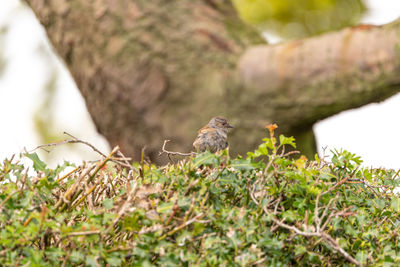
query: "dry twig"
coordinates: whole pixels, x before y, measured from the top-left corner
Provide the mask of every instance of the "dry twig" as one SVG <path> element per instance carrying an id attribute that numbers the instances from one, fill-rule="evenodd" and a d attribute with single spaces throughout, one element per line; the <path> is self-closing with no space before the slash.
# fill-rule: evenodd
<path id="1" fill-rule="evenodd" d="M 44 148 L 57 146 L 65 144 L 71 144 L 80 143 L 88 146 L 94 151 L 100 155 L 104 158 L 108 157 L 93 145 L 86 141 L 84 141 L 66 132 L 62 133 L 73 139 L 68 139 L 56 142 L 40 145 L 33 149 L 29 151 L 26 153 L 30 153 L 38 149 L 42 149 L 47 152 L 49 153 L 50 151 Z M 113 157 L 108 160 L 110 160 L 120 165 L 131 169 L 133 168 L 131 164 L 128 162 L 132 159 L 125 157 L 118 149 L 118 153 L 120 157 L 121 158 Z"/>
<path id="2" fill-rule="evenodd" d="M 198 154 L 195 152 L 184 153 L 180 152 L 175 152 L 166 150 L 165 148 L 166 144 L 171 140 L 164 140 L 163 147 L 162 145 L 162 149 L 159 153 L 159 157 L 160 156 L 165 153 L 168 157 L 171 161 L 173 160 L 169 157 L 172 155 L 187 156 L 194 156 Z"/>
<path id="3" fill-rule="evenodd" d="M 346 209 L 329 214 L 328 218 L 326 218 L 330 209 L 335 209 L 338 196 L 337 194 L 335 198 L 331 199 L 328 204 L 324 209 L 321 216 L 319 214 L 319 200 L 321 196 L 335 189 L 335 188 L 348 181 L 348 177 L 339 182 L 334 186 L 328 190 L 318 195 L 316 199 L 314 214 L 315 231 L 303 231 L 295 226 L 289 225 L 283 222 L 286 220 L 280 220 L 276 217 L 277 211 L 277 205 L 281 201 L 277 198 L 276 203 L 274 211 L 270 212 L 267 206 L 261 207 L 266 214 L 271 215 L 271 220 L 278 226 L 289 230 L 293 232 L 298 235 L 301 235 L 307 237 L 317 237 L 321 238 L 330 246 L 341 254 L 345 258 L 349 261 L 357 266 L 362 266 L 360 262 L 359 262 L 345 251 L 337 242 L 337 241 L 324 231 L 324 230 L 330 222 L 332 218 L 339 216 L 345 216 L 352 215 L 355 213 L 347 211 L 351 208 L 346 208 Z M 253 188 L 249 188 L 250 197 L 256 205 L 260 205 L 261 201 L 256 198 L 254 190 L 256 188 L 252 187 Z M 270 229 L 276 230 L 276 226 L 274 226 Z M 326 219 L 323 225 L 321 225 L 325 218 Z"/>

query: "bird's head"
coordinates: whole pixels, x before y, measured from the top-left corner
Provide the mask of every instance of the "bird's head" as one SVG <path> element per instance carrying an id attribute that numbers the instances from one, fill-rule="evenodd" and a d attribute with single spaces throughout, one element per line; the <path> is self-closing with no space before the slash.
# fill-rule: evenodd
<path id="1" fill-rule="evenodd" d="M 226 118 L 218 116 L 219 117 L 216 117 L 212 118 L 208 124 L 209 127 L 214 128 L 220 128 L 224 129 L 235 128 L 230 124 L 229 124 Z"/>

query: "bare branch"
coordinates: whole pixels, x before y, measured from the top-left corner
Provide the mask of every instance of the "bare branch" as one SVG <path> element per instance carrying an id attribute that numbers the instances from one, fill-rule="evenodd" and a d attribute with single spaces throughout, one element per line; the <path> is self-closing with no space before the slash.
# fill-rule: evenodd
<path id="1" fill-rule="evenodd" d="M 72 138 L 73 140 L 70 141 L 75 141 L 76 143 L 80 143 L 85 144 L 91 148 L 96 152 L 103 156 L 104 157 L 108 157 L 99 150 L 91 144 L 85 141 L 81 140 L 70 134 L 66 132 L 62 132 L 66 135 Z"/>
<path id="2" fill-rule="evenodd" d="M 358 266 L 362 266 L 363 265 L 351 256 L 341 247 L 340 246 L 335 239 L 334 239 L 329 235 L 323 232 L 321 232 L 321 237 L 336 250 L 341 253 L 344 257 L 352 263 Z"/>
<path id="3" fill-rule="evenodd" d="M 362 266 L 363 265 L 350 255 L 328 234 L 323 231 L 329 223 L 333 217 L 342 216 L 347 216 L 355 213 L 348 212 L 349 207 L 343 210 L 329 215 L 323 226 L 321 227 L 322 220 L 327 216 L 327 213 L 332 207 L 335 208 L 335 203 L 338 197 L 338 195 L 335 196 L 335 198 L 331 199 L 328 204 L 325 208 L 321 217 L 319 217 L 319 197 L 333 190 L 340 185 L 346 182 L 348 179 L 347 177 L 339 182 L 334 186 L 328 190 L 322 193 L 317 196 L 316 201 L 314 215 L 315 227 L 316 225 L 315 231 L 303 231 L 296 227 L 288 224 L 284 223 L 284 219 L 280 220 L 275 217 L 277 212 L 277 205 L 280 201 L 278 199 L 273 212 L 270 212 L 266 206 L 263 207 L 263 211 L 268 215 L 271 215 L 271 220 L 278 226 L 284 228 L 293 232 L 296 234 L 301 235 L 307 237 L 317 237 L 321 238 L 330 246 L 335 250 L 339 252 L 342 256 L 352 263 L 358 266 Z M 255 197 L 254 188 L 249 187 L 250 195 L 251 198 L 256 205 L 258 205 L 262 202 Z M 272 231 L 276 230 L 276 225 L 270 229 Z"/>
<path id="4" fill-rule="evenodd" d="M 94 151 L 100 155 L 104 158 L 108 157 L 93 145 L 86 141 L 84 141 L 66 132 L 62 132 L 68 136 L 73 139 L 69 139 L 51 143 L 40 145 L 33 149 L 29 151 L 26 153 L 30 153 L 38 149 L 42 149 L 47 152 L 49 153 L 50 151 L 44 148 L 57 146 L 65 144 L 71 144 L 80 143 L 88 146 Z M 120 156 L 120 158 L 113 157 L 110 160 L 117 164 L 118 164 L 124 167 L 132 169 L 133 168 L 131 164 L 128 162 L 132 159 L 125 157 L 118 149 L 118 153 Z"/>
<path id="5" fill-rule="evenodd" d="M 107 234 L 115 225 L 121 218 L 125 213 L 127 209 L 131 203 L 134 198 L 135 198 L 135 194 L 137 189 L 137 184 L 136 181 L 132 189 L 129 191 L 127 199 L 120 209 L 118 213 L 118 215 L 114 220 L 112 224 L 106 229 L 105 234 Z"/>
<path id="6" fill-rule="evenodd" d="M 180 152 L 175 152 L 166 150 L 165 148 L 166 144 L 171 140 L 164 140 L 163 147 L 162 145 L 162 149 L 159 153 L 159 156 L 165 153 L 169 158 L 171 161 L 170 155 L 188 156 L 194 156 L 198 154 L 195 152 L 184 153 Z"/>
<path id="7" fill-rule="evenodd" d="M 90 231 L 74 232 L 68 233 L 67 237 L 68 236 L 77 236 L 88 235 L 101 234 L 101 231 L 99 230 L 92 230 L 94 231 Z"/>
<path id="8" fill-rule="evenodd" d="M 323 192 L 320 194 L 321 196 L 330 192 L 337 188 L 339 186 L 347 182 L 349 178 L 350 177 L 347 177 L 341 180 L 332 187 L 327 190 L 328 191 Z"/>

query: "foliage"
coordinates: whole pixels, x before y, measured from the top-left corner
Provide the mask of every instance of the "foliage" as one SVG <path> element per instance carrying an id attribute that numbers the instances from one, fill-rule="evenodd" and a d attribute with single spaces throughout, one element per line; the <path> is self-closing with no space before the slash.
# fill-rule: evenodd
<path id="1" fill-rule="evenodd" d="M 366 9 L 362 0 L 305 0 L 301 1 L 295 0 L 232 0 L 232 1 L 243 20 L 249 23 L 261 26 L 265 30 L 274 32 L 280 36 L 296 38 L 317 34 L 328 31 L 337 30 L 357 23 Z"/>
<path id="2" fill-rule="evenodd" d="M 33 175 L 15 158 L 4 160 L 0 167 L 0 265 L 63 266 L 85 265 L 90 266 L 141 266 L 160 265 L 165 266 L 188 265 L 213 266 L 225 265 L 244 266 L 260 264 L 269 266 L 308 265 L 364 265 L 385 266 L 398 265 L 400 261 L 400 246 L 397 232 L 400 212 L 400 198 L 394 192 L 400 181 L 398 174 L 391 170 L 361 168 L 361 159 L 348 151 L 335 151 L 331 164 L 317 157 L 314 161 L 307 161 L 303 156 L 296 159 L 289 157 L 296 152 L 285 152 L 285 146 L 295 146 L 293 138 L 274 136 L 274 126 L 269 126 L 270 136 L 254 151 L 248 153 L 247 157 L 230 158 L 227 151 L 216 154 L 206 152 L 195 157 L 162 167 L 156 167 L 145 162 L 136 163 L 131 167 L 124 165 L 114 156 L 116 149 L 103 161 L 74 167 L 68 163 L 51 170 L 34 154 L 25 154 L 33 163 Z M 66 168 L 74 168 L 64 175 Z"/>

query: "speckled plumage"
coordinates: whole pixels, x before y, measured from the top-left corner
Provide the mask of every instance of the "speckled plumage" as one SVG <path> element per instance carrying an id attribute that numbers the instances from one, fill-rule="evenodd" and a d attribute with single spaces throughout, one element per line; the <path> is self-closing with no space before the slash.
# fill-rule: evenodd
<path id="1" fill-rule="evenodd" d="M 213 153 L 217 151 L 225 149 L 228 145 L 227 138 L 228 129 L 233 128 L 233 126 L 229 124 L 225 118 L 221 117 L 213 117 L 210 121 L 206 126 L 202 128 L 198 131 L 198 135 L 193 144 L 193 147 L 201 152 L 208 150 Z"/>

